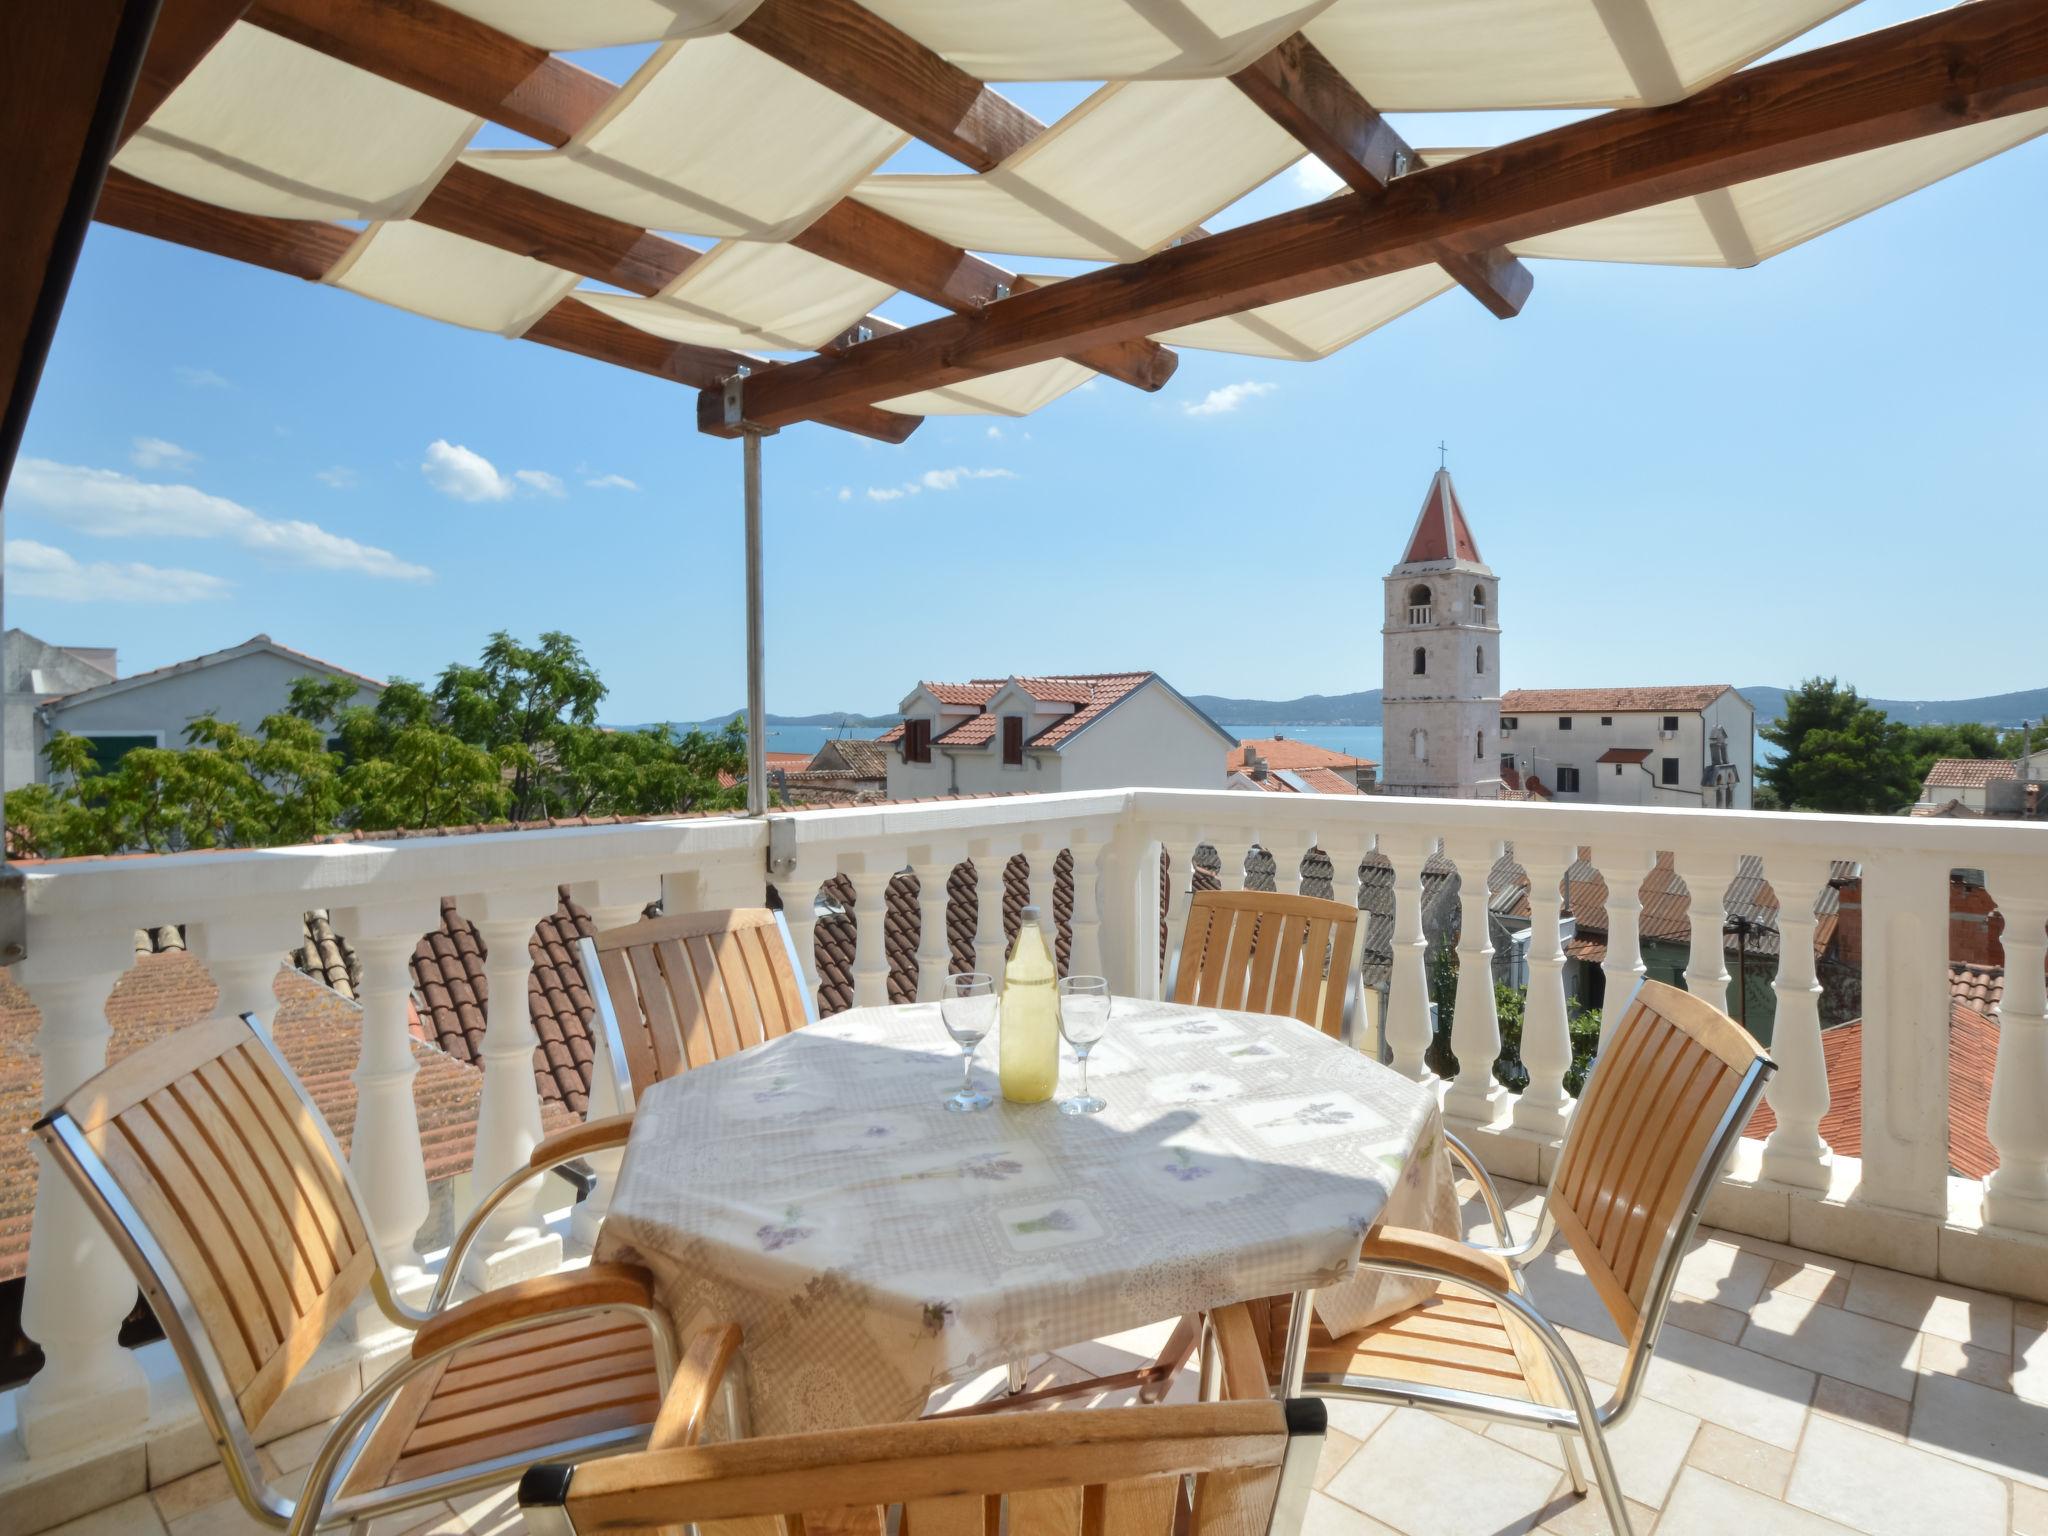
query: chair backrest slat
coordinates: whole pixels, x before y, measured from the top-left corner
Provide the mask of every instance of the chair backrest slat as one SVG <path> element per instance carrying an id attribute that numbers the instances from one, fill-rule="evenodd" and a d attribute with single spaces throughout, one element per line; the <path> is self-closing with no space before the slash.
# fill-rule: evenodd
<path id="1" fill-rule="evenodd" d="M 1689 1195 L 1702 1184 L 1703 1163 L 1714 1155 L 1715 1140 L 1739 1095 L 1754 1103 L 1769 1060 L 1746 1031 L 1708 1003 L 1662 983 L 1644 982 L 1616 1027 L 1579 1101 L 1551 1186 L 1550 1210 L 1631 1349 L 1642 1343 L 1675 1271 L 1674 1246 L 1696 1212 L 1689 1209 Z"/>
<path id="2" fill-rule="evenodd" d="M 1193 894 L 1172 993 L 1173 1002 L 1287 1015 L 1341 1039 L 1347 987 L 1358 963 L 1359 912 L 1338 902 L 1285 894 L 1243 891 L 1203 891 Z"/>
<path id="3" fill-rule="evenodd" d="M 598 934 L 593 941 L 599 978 L 618 1025 L 633 1100 L 657 1082 L 798 1029 L 809 1021 L 801 979 L 791 962 L 788 942 L 778 914 L 768 909 L 735 909 L 647 919 Z"/>
<path id="4" fill-rule="evenodd" d="M 357 1302 L 377 1262 L 362 1216 L 324 1126 L 293 1077 L 249 1024 L 232 1018 L 193 1025 L 140 1050 L 81 1086 L 58 1111 L 91 1150 L 90 1158 L 51 1133 L 52 1149 L 72 1176 L 99 1188 L 116 1223 L 130 1210 L 145 1231 L 133 1234 L 143 1265 L 168 1266 L 169 1273 L 137 1277 L 183 1299 L 195 1349 L 204 1349 L 246 1428 L 260 1424 L 334 1324 Z"/>

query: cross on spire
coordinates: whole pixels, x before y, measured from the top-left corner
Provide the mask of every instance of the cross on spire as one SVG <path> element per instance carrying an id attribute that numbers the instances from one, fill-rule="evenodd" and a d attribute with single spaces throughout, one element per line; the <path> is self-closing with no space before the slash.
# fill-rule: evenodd
<path id="1" fill-rule="evenodd" d="M 1440 468 L 1447 468 L 1447 444 L 1441 439 L 1438 445 L 1440 456 Z"/>

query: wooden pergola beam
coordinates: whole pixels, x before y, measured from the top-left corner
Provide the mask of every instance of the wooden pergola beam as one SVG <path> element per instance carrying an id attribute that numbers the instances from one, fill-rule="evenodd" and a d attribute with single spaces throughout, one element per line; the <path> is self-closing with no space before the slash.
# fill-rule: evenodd
<path id="1" fill-rule="evenodd" d="M 1295 34 L 1230 78 L 1240 91 L 1360 195 L 1371 195 L 1421 163 L 1414 149 L 1303 34 Z M 1519 260 L 1501 249 L 1467 254 L 1446 248 L 1437 258 L 1448 274 L 1499 318 L 1512 318 L 1520 312 L 1533 286 L 1533 276 Z"/>
<path id="2" fill-rule="evenodd" d="M 1020 107 L 851 0 L 765 0 L 732 34 L 978 172 L 989 170 L 1042 133 L 1044 125 Z"/>
<path id="3" fill-rule="evenodd" d="M 616 93 L 610 83 L 430 0 L 258 0 L 246 19 L 302 44 L 557 147 L 565 145 Z M 1036 120 L 899 32 L 844 0 L 770 0 L 738 32 L 745 41 L 917 134 L 961 158 L 1003 155 L 1043 130 Z M 413 215 L 423 222 L 649 296 L 698 254 L 672 240 L 457 165 Z M 961 314 L 1031 286 L 1013 274 L 848 198 L 828 210 L 789 243 Z M 1074 360 L 1135 387 L 1155 392 L 1173 375 L 1178 355 L 1155 343 L 1136 339 L 1080 352 Z"/>
<path id="4" fill-rule="evenodd" d="M 102 223 L 310 281 L 320 281 L 357 241 L 359 233 L 345 225 L 323 221 L 279 219 L 221 208 L 110 170 L 95 215 Z M 561 299 L 520 338 L 699 389 L 714 389 L 744 367 L 760 378 L 782 365 L 728 350 L 669 341 L 620 322 L 572 296 Z M 815 417 L 823 424 L 890 443 L 903 442 L 922 421 L 920 417 L 862 406 Z"/>
<path id="5" fill-rule="evenodd" d="M 1979 1 L 1742 72 L 1670 106 L 1615 111 L 1397 179 L 1377 194 L 1331 199 L 1010 299 L 972 316 L 935 319 L 833 357 L 807 360 L 745 382 L 747 422 L 775 428 L 826 410 L 944 386 L 1053 357 L 1401 271 L 1436 259 L 1439 248 L 1484 250 L 1730 185 L 2048 104 L 2048 7 L 2036 0 Z M 700 399 L 700 428 L 729 434 L 716 401 Z"/>

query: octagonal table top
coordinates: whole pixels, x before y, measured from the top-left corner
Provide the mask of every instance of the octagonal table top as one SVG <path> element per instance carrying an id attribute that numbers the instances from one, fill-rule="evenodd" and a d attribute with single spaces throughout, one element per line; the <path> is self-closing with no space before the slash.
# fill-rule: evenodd
<path id="1" fill-rule="evenodd" d="M 655 1086 L 641 1100 L 597 1256 L 647 1264 L 682 1337 L 713 1320 L 741 1323 L 755 1432 L 774 1433 L 915 1418 L 934 1389 L 961 1376 L 1104 1335 L 1240 1300 L 1314 1289 L 1322 1321 L 1339 1334 L 1418 1299 L 1417 1283 L 1354 1273 L 1360 1238 L 1378 1220 L 1456 1234 L 1456 1210 L 1434 1093 L 1293 1019 L 1117 998 L 1107 1040 L 1095 1050 L 1091 1085 L 1109 1104 L 1098 1116 L 1062 1116 L 1053 1102 L 953 1114 L 941 1102 L 959 1084 L 959 1058 L 933 1004 L 855 1009 Z M 995 1088 L 993 1034 L 976 1057 L 983 1086 Z M 1078 1087 L 1078 1068 L 1063 1045 L 1061 1097 Z"/>

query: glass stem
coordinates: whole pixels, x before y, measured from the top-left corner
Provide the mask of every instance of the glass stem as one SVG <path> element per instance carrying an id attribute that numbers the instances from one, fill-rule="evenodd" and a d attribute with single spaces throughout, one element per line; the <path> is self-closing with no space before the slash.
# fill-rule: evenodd
<path id="1" fill-rule="evenodd" d="M 965 1050 L 963 1057 L 963 1080 L 961 1092 L 965 1094 L 972 1094 L 972 1063 L 975 1049 L 971 1047 Z"/>
<path id="2" fill-rule="evenodd" d="M 1081 1096 L 1085 1099 L 1090 1097 L 1089 1088 L 1089 1050 L 1078 1051 L 1082 1072 Z"/>

